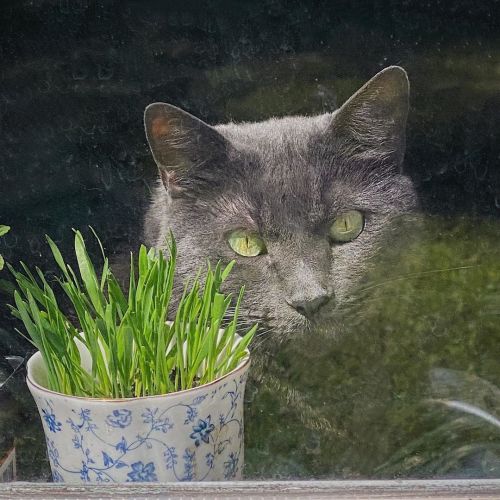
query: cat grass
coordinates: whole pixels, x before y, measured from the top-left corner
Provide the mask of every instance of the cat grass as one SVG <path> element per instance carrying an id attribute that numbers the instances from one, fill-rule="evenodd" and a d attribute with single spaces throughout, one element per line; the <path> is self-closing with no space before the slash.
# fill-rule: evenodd
<path id="1" fill-rule="evenodd" d="M 51 283 L 39 268 L 34 274 L 21 262 L 22 272 L 9 268 L 18 285 L 14 294 L 15 306 L 11 306 L 12 313 L 23 322 L 27 334 L 20 332 L 41 352 L 47 371 L 48 389 L 69 395 L 99 398 L 125 398 L 160 395 L 188 389 L 211 382 L 235 369 L 247 355 L 246 350 L 256 331 L 256 324 L 241 337 L 237 333 L 239 311 L 244 292 L 243 286 L 236 299 L 219 290 L 231 271 L 234 261 L 223 267 L 220 262 L 213 268 L 209 265 L 202 284 L 200 271 L 186 286 L 175 311 L 171 305 L 177 256 L 175 240 L 171 234 L 167 254 L 141 246 L 136 259 L 131 253 L 128 293 L 124 291 L 111 269 L 99 238 L 95 235 L 102 251 L 103 263 L 99 273 L 90 257 L 81 231 L 75 231 L 74 247 L 77 263 L 76 273 L 65 261 L 56 244 L 47 236 L 47 241 L 62 276 Z M 90 372 L 83 368 L 78 343 L 88 348 L 92 360 Z M 68 298 L 77 320 L 73 321 L 60 305 L 60 290 Z M 228 314 L 235 301 L 234 313 Z"/>

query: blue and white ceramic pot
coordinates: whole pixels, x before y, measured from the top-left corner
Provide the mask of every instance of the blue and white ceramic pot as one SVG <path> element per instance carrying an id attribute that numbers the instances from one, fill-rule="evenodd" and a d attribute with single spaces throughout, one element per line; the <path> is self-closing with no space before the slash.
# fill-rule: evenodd
<path id="1" fill-rule="evenodd" d="M 229 480 L 240 479 L 243 465 L 243 396 L 250 361 L 248 357 L 232 372 L 214 382 L 189 390 L 158 396 L 123 399 L 98 399 L 69 396 L 46 389 L 46 371 L 41 355 L 38 351 L 29 359 L 27 382 L 38 408 L 44 428 L 51 467 L 54 481 L 70 483 Z"/>

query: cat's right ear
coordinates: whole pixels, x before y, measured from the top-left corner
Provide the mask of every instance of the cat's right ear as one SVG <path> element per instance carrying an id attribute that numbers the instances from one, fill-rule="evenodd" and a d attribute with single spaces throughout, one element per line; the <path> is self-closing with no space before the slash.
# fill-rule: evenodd
<path id="1" fill-rule="evenodd" d="M 153 157 L 159 168 L 163 183 L 168 191 L 174 195 L 193 187 L 196 183 L 211 182 L 215 173 L 210 168 L 210 164 L 219 164 L 227 154 L 228 143 L 214 128 L 188 113 L 172 105 L 164 103 L 152 103 L 145 108 L 144 119 L 146 135 Z"/>

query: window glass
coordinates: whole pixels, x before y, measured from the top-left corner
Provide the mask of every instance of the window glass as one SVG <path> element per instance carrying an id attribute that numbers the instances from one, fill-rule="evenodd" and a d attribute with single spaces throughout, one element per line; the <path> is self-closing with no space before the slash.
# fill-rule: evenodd
<path id="1" fill-rule="evenodd" d="M 170 197 L 177 210 L 172 229 L 180 242 L 180 259 L 236 259 L 235 275 L 247 288 L 246 320 L 261 324 L 253 345 L 252 370 L 245 397 L 245 479 L 500 478 L 500 144 L 499 31 L 488 3 L 459 0 L 427 4 L 420 2 L 318 2 L 271 0 L 256 2 L 206 1 L 199 3 L 124 0 L 120 2 L 52 0 L 25 2 L 4 0 L 0 11 L 0 224 L 12 227 L 0 240 L 0 255 L 17 269 L 20 261 L 42 268 L 52 280 L 58 273 L 45 240 L 46 233 L 70 256 L 72 249 L 72 228 L 96 230 L 117 269 L 143 241 L 154 244 L 167 221 L 164 210 L 149 211 L 152 201 Z M 35 350 L 15 331 L 24 327 L 10 315 L 12 278 L 6 267 L 0 273 L 0 480 L 51 481 L 42 423 L 25 382 L 25 362 Z M 190 136 L 172 153 L 163 153 L 163 142 L 147 144 L 143 120 L 144 107 L 154 102 L 169 102 L 210 125 L 255 121 L 257 125 L 221 127 L 212 137 L 203 124 L 178 130 Z M 340 106 L 381 70 L 394 64 L 405 69 L 410 83 L 408 118 L 406 76 L 400 69 L 391 69 Z M 165 167 L 162 184 L 155 159 Z M 98 258 L 97 244 L 90 251 Z"/>

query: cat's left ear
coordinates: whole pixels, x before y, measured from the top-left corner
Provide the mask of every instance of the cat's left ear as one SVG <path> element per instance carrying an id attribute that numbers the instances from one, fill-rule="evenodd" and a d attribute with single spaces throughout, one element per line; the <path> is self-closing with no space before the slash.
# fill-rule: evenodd
<path id="1" fill-rule="evenodd" d="M 391 66 L 378 73 L 342 105 L 340 109 L 334 113 L 331 125 L 331 131 L 338 148 L 344 149 L 343 153 L 356 160 L 366 160 L 397 165 L 402 163 L 405 149 L 406 125 L 409 103 L 409 83 L 405 70 L 397 66 Z"/>

